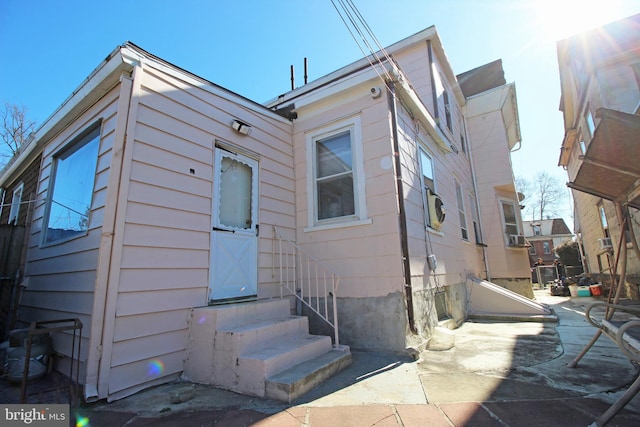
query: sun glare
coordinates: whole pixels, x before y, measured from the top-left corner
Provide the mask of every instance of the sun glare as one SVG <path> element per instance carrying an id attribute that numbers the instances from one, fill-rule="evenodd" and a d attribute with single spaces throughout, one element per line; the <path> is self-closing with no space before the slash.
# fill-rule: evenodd
<path id="1" fill-rule="evenodd" d="M 535 0 L 534 5 L 537 24 L 541 31 L 542 37 L 549 41 L 556 41 L 607 23 L 615 20 L 621 8 L 621 0 Z"/>

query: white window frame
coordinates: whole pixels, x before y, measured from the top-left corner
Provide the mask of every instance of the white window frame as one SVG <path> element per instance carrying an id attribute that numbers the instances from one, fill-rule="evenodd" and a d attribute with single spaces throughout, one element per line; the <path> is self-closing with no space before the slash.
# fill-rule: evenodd
<path id="1" fill-rule="evenodd" d="M 96 170 L 100 155 L 100 149 L 102 141 L 102 122 L 99 121 L 87 127 L 55 153 L 53 154 L 51 172 L 49 178 L 49 185 L 42 231 L 42 236 L 41 247 L 46 247 L 56 245 L 88 235 L 90 226 L 91 212 L 87 218 L 87 228 L 71 235 L 55 239 L 50 237 L 49 230 L 51 219 L 53 198 L 56 191 L 55 186 L 58 179 L 58 167 L 60 159 L 68 159 L 96 138 L 97 140 L 97 152 L 93 174 L 93 180 L 91 184 L 91 196 L 89 204 L 89 209 L 93 204 L 95 190 Z"/>
<path id="2" fill-rule="evenodd" d="M 423 155 L 430 159 L 431 167 L 431 172 L 433 184 L 433 193 L 437 195 L 434 161 L 434 156 L 420 143 L 418 150 L 418 155 L 419 177 L 422 196 L 424 209 L 424 214 L 425 228 L 436 233 L 441 233 L 441 232 L 431 227 L 431 221 L 429 209 L 427 190 L 426 186 L 424 184 L 424 176 L 422 172 L 424 167 L 422 154 Z"/>
<path id="3" fill-rule="evenodd" d="M 443 99 L 445 119 L 445 123 L 447 128 L 450 132 L 453 132 L 453 125 L 451 109 L 451 100 L 450 100 L 448 91 L 445 86 L 443 93 Z"/>
<path id="4" fill-rule="evenodd" d="M 543 241 L 543 254 L 547 255 L 551 254 L 551 245 L 549 241 Z"/>
<path id="5" fill-rule="evenodd" d="M 514 233 L 507 232 L 507 225 L 515 225 L 517 230 L 516 234 L 520 235 L 523 234 L 517 215 L 518 211 L 516 202 L 509 199 L 499 198 L 500 219 L 501 221 L 504 238 L 505 245 L 510 247 L 509 235 Z M 514 224 L 511 223 L 507 224 L 506 221 L 504 209 L 504 204 L 509 204 L 513 206 L 516 217 L 516 223 Z"/>
<path id="6" fill-rule="evenodd" d="M 8 222 L 10 225 L 15 219 L 16 225 L 18 218 L 22 201 L 24 187 L 24 183 L 20 183 L 14 190 L 13 193 L 10 210 Z"/>
<path id="7" fill-rule="evenodd" d="M 466 241 L 469 241 L 469 232 L 467 223 L 466 214 L 462 189 L 460 182 L 456 179 L 454 179 L 455 184 L 457 204 L 459 220 L 460 224 L 461 238 Z"/>
<path id="8" fill-rule="evenodd" d="M 355 116 L 335 122 L 329 125 L 311 131 L 306 134 L 307 180 L 307 219 L 308 227 L 304 229 L 305 232 L 318 230 L 360 225 L 373 223 L 367 216 L 364 169 L 363 162 L 361 120 L 359 116 Z M 316 166 L 316 142 L 347 131 L 350 133 L 352 162 L 352 168 L 354 191 L 354 207 L 355 213 L 351 215 L 318 220 L 317 192 L 316 179 L 317 175 Z"/>

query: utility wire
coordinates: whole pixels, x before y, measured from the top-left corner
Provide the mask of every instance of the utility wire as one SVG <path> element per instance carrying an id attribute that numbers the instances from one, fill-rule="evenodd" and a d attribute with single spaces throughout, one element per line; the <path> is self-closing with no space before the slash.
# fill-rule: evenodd
<path id="1" fill-rule="evenodd" d="M 334 0 L 330 0 L 332 4 L 354 40 L 356 44 L 373 69 L 386 87 L 390 90 L 388 83 L 392 78 L 384 66 L 383 62 L 374 50 L 356 21 L 356 17 L 359 16 L 358 21 L 365 22 L 364 26 L 371 37 L 379 44 L 373 35 L 361 14 L 357 10 L 351 1 L 351 6 L 345 5 L 345 0 L 338 0 L 342 10 L 338 6 Z M 376 59 L 376 63 L 381 67 L 387 80 L 385 80 L 371 58 L 372 56 Z M 363 42 L 367 47 L 370 53 L 367 53 L 356 35 L 354 31 L 358 33 Z M 389 56 L 385 53 L 385 58 L 390 61 Z M 349 9 L 357 11 L 352 13 Z M 350 25 L 347 21 L 351 23 Z"/>

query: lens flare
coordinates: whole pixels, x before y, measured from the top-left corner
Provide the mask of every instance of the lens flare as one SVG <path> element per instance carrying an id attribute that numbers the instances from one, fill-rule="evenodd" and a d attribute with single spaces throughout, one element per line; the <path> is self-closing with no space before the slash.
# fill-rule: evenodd
<path id="1" fill-rule="evenodd" d="M 148 376 L 153 377 L 159 376 L 164 370 L 164 366 L 163 362 L 157 359 L 153 359 L 155 360 L 150 361 L 148 365 Z"/>
<path id="2" fill-rule="evenodd" d="M 80 416 L 79 415 L 76 419 L 76 422 L 75 426 L 78 427 L 89 427 L 89 418 Z"/>

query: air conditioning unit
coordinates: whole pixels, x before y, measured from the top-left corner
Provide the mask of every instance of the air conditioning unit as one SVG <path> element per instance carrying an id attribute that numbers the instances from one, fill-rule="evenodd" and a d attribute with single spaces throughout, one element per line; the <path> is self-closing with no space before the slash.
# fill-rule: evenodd
<path id="1" fill-rule="evenodd" d="M 613 247 L 611 238 L 601 238 L 603 239 L 598 239 L 598 244 L 600 249 L 602 250 L 606 249 L 610 249 Z"/>
<path id="2" fill-rule="evenodd" d="M 430 223 L 430 227 L 435 230 L 440 231 L 445 218 L 445 213 L 444 204 L 440 197 L 428 190 L 428 204 Z"/>
<path id="3" fill-rule="evenodd" d="M 526 243 L 525 244 L 525 239 L 523 235 L 510 234 L 509 237 L 509 245 L 512 246 L 521 247 L 525 247 Z"/>

